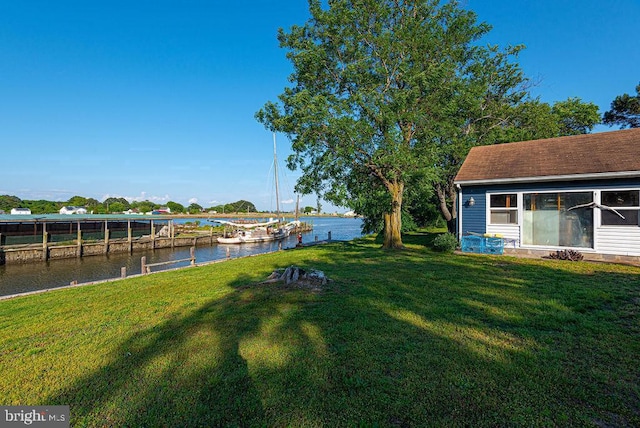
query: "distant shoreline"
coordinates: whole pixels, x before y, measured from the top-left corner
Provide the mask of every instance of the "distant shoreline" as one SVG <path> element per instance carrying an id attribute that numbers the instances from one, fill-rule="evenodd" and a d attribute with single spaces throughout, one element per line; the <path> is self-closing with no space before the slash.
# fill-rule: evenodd
<path id="1" fill-rule="evenodd" d="M 164 217 L 181 218 L 235 218 L 239 217 L 258 218 L 267 218 L 274 217 L 278 214 L 276 213 L 249 212 L 251 213 L 236 213 L 194 214 L 170 214 L 164 215 Z M 303 214 L 299 215 L 300 218 L 315 217 L 344 217 L 349 218 L 352 216 L 345 216 L 341 214 L 328 214 L 324 213 L 322 214 Z M 285 217 L 294 217 L 295 213 L 280 213 L 280 216 Z"/>

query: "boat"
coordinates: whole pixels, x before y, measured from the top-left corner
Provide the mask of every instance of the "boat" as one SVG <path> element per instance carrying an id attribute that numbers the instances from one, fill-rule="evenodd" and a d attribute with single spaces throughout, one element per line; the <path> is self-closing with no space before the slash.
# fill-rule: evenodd
<path id="1" fill-rule="evenodd" d="M 232 244 L 255 243 L 280 240 L 284 239 L 290 235 L 291 231 L 300 225 L 300 222 L 296 220 L 279 227 L 277 226 L 280 222 L 277 220 L 272 219 L 266 222 L 258 223 L 242 223 L 216 219 L 211 221 L 227 226 L 223 236 L 217 238 L 217 242 L 223 244 Z"/>
<path id="2" fill-rule="evenodd" d="M 217 238 L 218 243 L 225 244 L 232 244 L 255 243 L 279 240 L 287 238 L 291 232 L 302 224 L 297 219 L 282 225 L 280 219 L 278 175 L 276 149 L 276 137 L 274 132 L 273 136 L 274 154 L 274 171 L 277 213 L 278 219 L 270 219 L 269 221 L 260 223 L 253 223 L 235 222 L 215 219 L 209 220 L 226 226 L 224 235 Z"/>

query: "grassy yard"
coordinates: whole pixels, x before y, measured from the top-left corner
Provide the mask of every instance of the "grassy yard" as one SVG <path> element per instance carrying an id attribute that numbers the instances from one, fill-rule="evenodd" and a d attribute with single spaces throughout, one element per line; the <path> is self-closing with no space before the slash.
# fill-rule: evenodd
<path id="1" fill-rule="evenodd" d="M 393 426 L 640 426 L 640 269 L 628 266 L 434 253 L 427 247 L 428 235 L 406 236 L 407 249 L 400 252 L 385 252 L 371 239 L 311 247 L 114 282 L 0 301 L 0 405 L 71 405 L 72 426 Z M 294 265 L 323 270 L 332 280 L 323 292 L 261 283 L 274 269 Z"/>

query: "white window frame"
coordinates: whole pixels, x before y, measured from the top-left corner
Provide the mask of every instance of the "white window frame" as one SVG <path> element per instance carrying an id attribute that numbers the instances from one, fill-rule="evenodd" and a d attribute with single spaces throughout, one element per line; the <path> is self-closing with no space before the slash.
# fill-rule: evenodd
<path id="1" fill-rule="evenodd" d="M 520 192 L 498 192 L 494 193 L 487 193 L 487 216 L 488 220 L 487 224 L 492 225 L 519 225 L 521 216 L 520 208 L 522 201 L 521 197 Z M 495 207 L 495 208 L 491 206 L 491 198 L 494 196 L 499 196 L 502 195 L 515 196 L 516 207 Z M 492 220 L 492 211 L 503 213 L 509 213 L 511 218 L 511 213 L 516 212 L 516 222 L 504 222 L 494 223 Z"/>
<path id="2" fill-rule="evenodd" d="M 636 228 L 640 227 L 640 212 L 638 213 L 639 221 L 634 224 L 604 224 L 603 222 L 602 213 L 600 213 L 598 221 L 599 226 L 605 228 Z M 616 188 L 612 189 L 600 189 L 598 196 L 598 200 L 601 205 L 605 205 L 603 199 L 603 193 L 610 192 L 634 192 L 634 191 L 639 193 L 639 201 L 640 199 L 640 189 L 636 188 Z M 614 209 L 624 216 L 624 211 L 640 211 L 640 203 L 638 206 L 624 206 L 606 205 L 609 207 Z"/>

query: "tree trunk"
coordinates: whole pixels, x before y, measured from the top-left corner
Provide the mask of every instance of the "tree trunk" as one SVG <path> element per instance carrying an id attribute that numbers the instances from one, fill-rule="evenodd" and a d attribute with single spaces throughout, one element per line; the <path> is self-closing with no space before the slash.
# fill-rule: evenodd
<path id="1" fill-rule="evenodd" d="M 448 231 L 453 234 L 457 234 L 457 198 L 458 194 L 454 184 L 451 183 L 448 190 L 449 192 L 449 199 L 451 203 L 451 209 L 450 207 L 451 216 L 451 220 L 447 222 Z"/>
<path id="2" fill-rule="evenodd" d="M 438 204 L 440 211 L 447 223 L 447 228 L 450 233 L 456 234 L 457 212 L 457 192 L 454 184 L 451 182 L 443 186 L 439 184 L 435 186 L 436 193 L 438 198 L 439 204 Z"/>
<path id="3" fill-rule="evenodd" d="M 390 191 L 392 198 L 391 212 L 384 214 L 384 237 L 383 248 L 396 249 L 404 248 L 402 241 L 401 232 L 402 221 L 401 220 L 402 204 L 404 184 L 395 182 L 388 186 L 388 190 Z"/>

